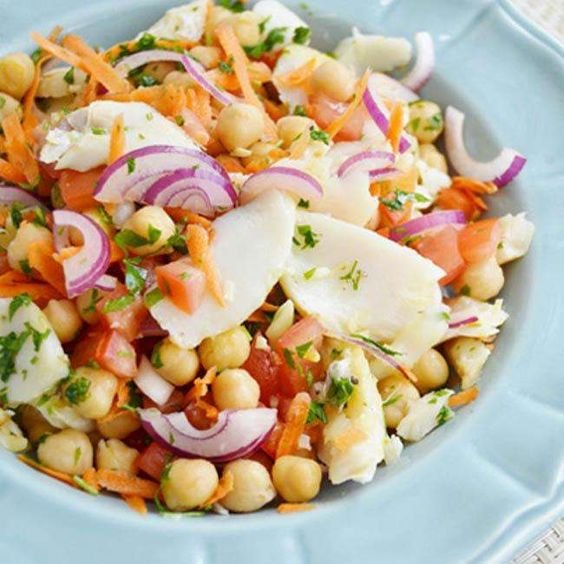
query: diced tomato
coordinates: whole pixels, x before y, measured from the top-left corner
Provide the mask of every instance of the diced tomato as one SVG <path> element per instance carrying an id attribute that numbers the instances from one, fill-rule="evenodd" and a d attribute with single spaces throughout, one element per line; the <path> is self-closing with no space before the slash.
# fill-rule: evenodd
<path id="1" fill-rule="evenodd" d="M 474 263 L 483 261 L 495 254 L 501 237 L 501 232 L 497 218 L 492 218 L 478 221 L 468 225 L 459 233 L 458 244 L 460 252 L 464 260 L 470 263 Z"/>
<path id="2" fill-rule="evenodd" d="M 316 95 L 311 98 L 308 110 L 308 115 L 314 119 L 322 129 L 325 129 L 341 115 L 346 111 L 347 104 L 340 103 L 324 95 Z M 354 141 L 361 138 L 364 124 L 367 118 L 367 114 L 362 103 L 355 111 L 347 123 L 334 138 L 338 141 Z"/>
<path id="3" fill-rule="evenodd" d="M 442 228 L 422 237 L 418 240 L 414 242 L 412 246 L 423 256 L 429 259 L 445 271 L 445 275 L 440 281 L 440 285 L 447 285 L 464 271 L 465 267 L 465 263 L 459 251 L 458 242 L 459 231 L 450 224 Z"/>
<path id="4" fill-rule="evenodd" d="M 73 369 L 83 366 L 92 361 L 95 361 L 98 346 L 103 336 L 103 332 L 98 328 L 85 334 L 78 343 L 74 346 L 71 357 L 71 365 Z"/>
<path id="5" fill-rule="evenodd" d="M 173 456 L 171 452 L 156 442 L 153 442 L 140 454 L 136 461 L 137 468 L 156 480 L 160 481 L 161 476 L 166 464 L 172 460 Z"/>
<path id="6" fill-rule="evenodd" d="M 80 172 L 68 169 L 62 171 L 59 178 L 59 185 L 62 198 L 68 208 L 75 211 L 82 211 L 97 206 L 98 202 L 93 197 L 97 182 L 105 167 L 99 167 L 85 172 Z"/>
<path id="7" fill-rule="evenodd" d="M 263 465 L 268 471 L 270 474 L 273 466 L 273 459 L 262 450 L 257 450 L 247 458 L 256 461 Z"/>
<path id="8" fill-rule="evenodd" d="M 284 429 L 284 423 L 277 421 L 276 425 L 266 439 L 261 445 L 261 449 L 273 459 L 276 457 L 276 451 L 282 434 Z"/>
<path id="9" fill-rule="evenodd" d="M 162 293 L 169 296 L 175 305 L 183 311 L 189 314 L 193 313 L 200 305 L 205 292 L 206 282 L 205 276 L 202 270 L 195 268 L 191 263 L 190 259 L 182 259 L 165 265 L 156 267 L 155 271 L 157 284 Z"/>
<path id="10" fill-rule="evenodd" d="M 96 350 L 95 360 L 103 368 L 122 378 L 134 378 L 137 372 L 136 353 L 132 345 L 117 331 L 112 330 L 105 333 Z"/>
<path id="11" fill-rule="evenodd" d="M 305 344 L 311 342 L 314 347 L 320 347 L 323 333 L 323 327 L 315 317 L 311 316 L 307 316 L 302 319 L 293 325 L 281 335 L 276 344 L 277 347 L 282 349 L 286 348 L 295 351 L 297 347 Z"/>
<path id="12" fill-rule="evenodd" d="M 411 202 L 407 202 L 400 210 L 392 210 L 382 203 L 379 204 L 380 219 L 379 226 L 381 228 L 389 228 L 394 227 L 408 220 L 411 214 L 411 208 L 412 210 Z"/>
<path id="13" fill-rule="evenodd" d="M 279 392 L 278 375 L 279 366 L 274 360 L 272 351 L 260 349 L 256 347 L 258 333 L 254 340 L 250 354 L 242 368 L 248 371 L 251 376 L 258 382 L 261 393 L 260 398 L 263 403 L 270 406 L 270 400 L 272 396 L 276 396 Z"/>
<path id="14" fill-rule="evenodd" d="M 0 254 L 0 275 L 5 273 L 11 270 L 11 268 L 8 261 L 7 254 Z"/>
<path id="15" fill-rule="evenodd" d="M 107 295 L 96 304 L 96 309 L 100 315 L 101 324 L 109 329 L 113 329 L 120 332 L 128 341 L 132 341 L 139 334 L 140 328 L 148 313 L 141 296 L 134 297 L 133 301 L 124 307 L 120 307 L 116 300 L 123 299 L 128 299 L 129 292 L 123 284 L 119 283 L 115 289 Z M 112 305 L 116 307 L 115 311 L 107 311 L 113 309 Z"/>

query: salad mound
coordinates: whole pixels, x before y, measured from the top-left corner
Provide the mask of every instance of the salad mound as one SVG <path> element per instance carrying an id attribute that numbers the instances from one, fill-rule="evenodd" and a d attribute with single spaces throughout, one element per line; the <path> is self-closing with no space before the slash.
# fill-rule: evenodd
<path id="1" fill-rule="evenodd" d="M 5 54 L 0 63 L 0 444 L 29 465 L 93 496 L 106 491 L 121 496 L 133 510 L 146 514 L 148 500 L 165 517 L 256 511 L 274 502 L 281 513 L 310 509 L 324 480 L 331 484 L 373 481 L 379 465 L 397 462 L 405 445 L 419 441 L 478 397 L 478 384 L 500 328 L 508 317 L 499 294 L 506 280 L 502 266 L 527 254 L 535 229 L 523 213 L 487 218 L 488 200 L 519 174 L 527 159 L 507 147 L 489 162 L 477 162 L 464 146 L 464 112 L 423 98 L 421 92 L 436 66 L 432 36 L 424 31 L 408 39 L 365 34 L 356 29 L 329 54 L 310 46 L 311 26 L 277 0 L 259 0 L 253 7 L 231 0 L 199 0 L 168 10 L 160 20 L 134 38 L 102 50 L 57 27 L 47 37 L 35 32 L 36 52 Z M 446 155 L 435 145 L 443 135 Z"/>

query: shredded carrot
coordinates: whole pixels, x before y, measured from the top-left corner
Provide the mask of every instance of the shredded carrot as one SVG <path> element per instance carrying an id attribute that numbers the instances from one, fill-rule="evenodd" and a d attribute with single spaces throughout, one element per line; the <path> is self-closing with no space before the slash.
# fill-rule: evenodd
<path id="1" fill-rule="evenodd" d="M 215 366 L 207 370 L 204 376 L 195 379 L 193 385 L 189 391 L 186 396 L 186 401 L 196 400 L 205 396 L 208 392 L 209 385 L 214 381 L 217 374 L 217 370 Z"/>
<path id="2" fill-rule="evenodd" d="M 210 291 L 220 306 L 224 307 L 225 303 L 217 269 L 215 264 L 209 247 L 210 237 L 208 231 L 200 225 L 196 224 L 189 224 L 186 228 L 187 240 L 187 245 L 190 256 L 196 266 L 202 269 L 206 277 L 207 284 Z"/>
<path id="3" fill-rule="evenodd" d="M 39 240 L 34 242 L 29 246 L 28 255 L 29 266 L 40 274 L 42 278 L 62 294 L 66 293 L 65 279 L 63 269 L 60 263 L 54 259 L 54 248 L 52 242 Z"/>
<path id="4" fill-rule="evenodd" d="M 77 254 L 81 251 L 81 246 L 69 246 L 71 247 L 66 247 L 62 249 L 57 253 L 53 254 L 54 259 L 60 264 L 63 264 L 65 260 L 69 259 Z"/>
<path id="5" fill-rule="evenodd" d="M 68 474 L 53 470 L 44 466 L 41 464 L 24 455 L 18 455 L 18 459 L 27 465 L 47 475 L 74 487 L 76 487 L 72 477 Z"/>
<path id="6" fill-rule="evenodd" d="M 147 506 L 144 499 L 137 495 L 127 495 L 123 494 L 121 496 L 130 508 L 137 513 L 141 515 L 146 515 L 148 511 Z"/>
<path id="7" fill-rule="evenodd" d="M 27 140 L 31 144 L 36 144 L 32 134 L 33 129 L 38 125 L 39 121 L 36 115 L 37 109 L 35 103 L 35 99 L 42 73 L 42 65 L 52 57 L 49 54 L 44 56 L 40 57 L 35 66 L 35 70 L 32 83 L 25 95 L 23 101 L 23 115 L 22 124 Z"/>
<path id="8" fill-rule="evenodd" d="M 238 173 L 245 173 L 245 168 L 238 159 L 227 154 L 221 154 L 216 157 L 216 160 L 225 168 L 227 172 Z"/>
<path id="9" fill-rule="evenodd" d="M 315 57 L 313 57 L 304 64 L 294 69 L 276 77 L 276 82 L 287 88 L 297 87 L 305 83 L 309 80 L 317 65 L 317 61 Z M 306 92 L 308 89 L 306 85 Z"/>
<path id="10" fill-rule="evenodd" d="M 4 131 L 6 140 L 6 148 L 8 160 L 15 168 L 23 173 L 28 183 L 36 185 L 40 177 L 38 164 L 33 153 L 28 144 L 21 124 L 18 116 L 15 112 L 5 117 L 2 121 L 2 127 Z"/>
<path id="11" fill-rule="evenodd" d="M 293 454 L 297 450 L 298 446 L 299 438 L 304 431 L 309 412 L 309 408 L 311 401 L 310 396 L 304 392 L 300 392 L 293 398 L 288 411 L 286 423 L 276 450 L 276 458 L 285 455 Z"/>
<path id="12" fill-rule="evenodd" d="M 165 207 L 166 212 L 175 222 L 184 221 L 187 223 L 194 223 L 202 226 L 207 229 L 211 227 L 212 223 L 209 219 L 188 210 L 185 210 L 181 208 L 177 208 Z"/>
<path id="13" fill-rule="evenodd" d="M 138 496 L 145 499 L 153 499 L 157 494 L 160 486 L 155 482 L 133 476 L 123 471 L 117 471 L 106 469 L 97 469 L 96 476 L 97 481 L 101 487 L 107 490 L 129 496 Z"/>
<path id="14" fill-rule="evenodd" d="M 83 62 L 79 56 L 51 40 L 44 37 L 40 34 L 36 32 L 31 32 L 31 38 L 40 48 L 49 53 L 56 58 L 65 62 L 74 67 L 80 68 L 85 71 L 87 70 L 83 64 Z"/>
<path id="15" fill-rule="evenodd" d="M 279 306 L 265 302 L 260 306 L 260 310 L 271 313 L 276 312 L 279 308 Z"/>
<path id="16" fill-rule="evenodd" d="M 83 473 L 82 478 L 93 490 L 99 491 L 99 487 L 98 482 L 96 476 L 96 470 L 94 467 L 90 467 Z"/>
<path id="17" fill-rule="evenodd" d="M 342 451 L 346 450 L 352 446 L 366 439 L 367 437 L 365 432 L 360 429 L 351 426 L 346 430 L 336 437 L 333 441 L 334 446 L 339 450 Z"/>
<path id="18" fill-rule="evenodd" d="M 265 110 L 271 119 L 272 119 L 276 122 L 283 117 L 288 116 L 288 110 L 286 106 L 281 104 L 280 105 L 276 104 L 272 101 L 267 98 L 263 99 L 263 103 Z"/>
<path id="19" fill-rule="evenodd" d="M 215 490 L 211 496 L 202 506 L 203 507 L 209 506 L 219 501 L 225 497 L 229 493 L 233 490 L 234 484 L 234 480 L 232 472 L 226 470 L 223 474 Z"/>
<path id="20" fill-rule="evenodd" d="M 390 115 L 388 131 L 386 136 L 390 143 L 394 152 L 398 152 L 403 126 L 403 118 L 404 114 L 402 105 L 400 103 L 396 103 L 393 108 Z"/>
<path id="21" fill-rule="evenodd" d="M 278 513 L 284 514 L 289 513 L 308 511 L 314 509 L 315 505 L 310 503 L 281 503 L 277 508 Z"/>
<path id="22" fill-rule="evenodd" d="M 479 396 L 479 390 L 475 385 L 454 395 L 449 398 L 448 403 L 449 407 L 454 408 L 460 407 L 472 402 Z"/>
<path id="23" fill-rule="evenodd" d="M 440 190 L 436 200 L 436 205 L 442 209 L 450 209 L 463 211 L 467 220 L 475 220 L 479 218 L 482 213 L 488 209 L 488 207 L 482 198 L 467 188 L 456 188 L 451 187 Z"/>
<path id="24" fill-rule="evenodd" d="M 125 150 L 125 138 L 124 119 L 123 114 L 119 114 L 114 120 L 111 131 L 109 153 L 108 160 L 108 164 L 111 164 L 124 154 Z"/>
<path id="25" fill-rule="evenodd" d="M 104 60 L 111 62 L 120 57 L 125 49 L 132 52 L 138 50 L 138 40 L 133 40 L 126 42 L 121 42 L 114 45 L 107 49 L 103 54 Z M 159 48 L 167 50 L 174 50 L 178 49 L 186 51 L 198 44 L 187 40 L 173 39 L 157 38 L 155 42 L 155 48 Z"/>
<path id="26" fill-rule="evenodd" d="M 352 100 L 346 110 L 328 126 L 326 130 L 333 139 L 347 123 L 357 108 L 362 102 L 362 98 L 367 86 L 370 73 L 368 69 L 357 83 Z"/>
<path id="27" fill-rule="evenodd" d="M 82 91 L 76 104 L 80 107 L 86 106 L 96 100 L 99 82 L 93 77 L 91 75 L 88 81 Z"/>
<path id="28" fill-rule="evenodd" d="M 117 245 L 113 239 L 111 239 L 110 242 L 110 263 L 112 264 L 121 261 L 125 256 L 124 251 Z"/>
<path id="29" fill-rule="evenodd" d="M 475 194 L 486 194 L 490 195 L 495 193 L 498 191 L 498 187 L 492 182 L 482 182 L 471 178 L 458 176 L 453 176 L 452 181 L 451 188 L 460 189 L 465 189 L 469 190 Z"/>
<path id="30" fill-rule="evenodd" d="M 20 184 L 26 182 L 26 176 L 20 170 L 4 159 L 0 158 L 0 177 L 9 182 L 16 184 Z"/>

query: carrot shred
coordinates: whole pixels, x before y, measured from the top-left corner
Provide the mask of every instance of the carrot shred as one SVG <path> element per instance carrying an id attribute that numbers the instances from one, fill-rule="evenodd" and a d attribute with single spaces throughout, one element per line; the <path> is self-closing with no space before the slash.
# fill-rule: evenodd
<path id="1" fill-rule="evenodd" d="M 272 101 L 266 98 L 263 101 L 264 108 L 269 117 L 276 122 L 283 117 L 288 116 L 288 110 L 286 106 L 281 104 L 281 105 L 276 104 Z"/>
<path id="2" fill-rule="evenodd" d="M 265 302 L 258 308 L 262 311 L 268 312 L 272 313 L 277 311 L 279 308 L 279 306 Z"/>
<path id="3" fill-rule="evenodd" d="M 148 511 L 147 506 L 145 500 L 141 496 L 135 495 L 130 495 L 122 494 L 122 498 L 132 510 L 141 515 L 146 515 Z"/>
<path id="4" fill-rule="evenodd" d="M 210 291 L 220 306 L 224 307 L 225 303 L 217 269 L 210 251 L 209 245 L 210 239 L 208 231 L 200 225 L 196 224 L 188 224 L 186 229 L 187 239 L 187 245 L 190 256 L 196 266 L 202 269 L 206 277 L 207 284 Z"/>
<path id="5" fill-rule="evenodd" d="M 64 296 L 50 285 L 33 281 L 24 274 L 14 270 L 9 270 L 0 276 L 0 298 L 13 297 L 25 293 L 29 294 L 33 301 L 42 306 L 46 304 L 50 299 L 60 299 Z"/>
<path id="6" fill-rule="evenodd" d="M 112 127 L 110 138 L 110 143 L 108 161 L 108 165 L 114 162 L 125 153 L 125 138 L 124 119 L 123 114 L 119 114 L 114 120 Z"/>
<path id="7" fill-rule="evenodd" d="M 36 32 L 31 32 L 31 39 L 43 50 L 49 53 L 56 58 L 65 62 L 74 67 L 80 68 L 80 69 L 85 71 L 87 70 L 83 63 L 82 59 L 75 53 L 59 45 L 52 40 L 46 38 Z"/>
<path id="8" fill-rule="evenodd" d="M 23 101 L 23 113 L 22 126 L 29 143 L 34 144 L 32 130 L 38 125 L 39 121 L 35 113 L 37 110 L 35 103 L 36 94 L 40 83 L 42 65 L 52 57 L 49 54 L 44 56 L 40 57 L 35 66 L 35 70 L 32 83 L 25 95 Z"/>
<path id="9" fill-rule="evenodd" d="M 90 467 L 83 473 L 82 478 L 93 490 L 99 491 L 99 487 L 98 482 L 96 476 L 96 470 L 94 467 Z"/>
<path id="10" fill-rule="evenodd" d="M 20 170 L 4 159 L 0 158 L 0 177 L 9 182 L 16 184 L 23 184 L 26 180 L 26 176 Z"/>
<path id="11" fill-rule="evenodd" d="M 159 488 L 159 484 L 150 480 L 140 478 L 129 474 L 123 471 L 117 471 L 106 469 L 97 469 L 96 476 L 97 481 L 101 487 L 109 491 L 129 496 L 137 496 L 146 499 L 152 499 L 157 495 Z"/>
<path id="12" fill-rule="evenodd" d="M 69 485 L 73 487 L 77 487 L 76 486 L 72 478 L 69 474 L 63 473 L 46 467 L 39 463 L 24 455 L 18 455 L 18 459 L 27 465 L 45 474 Z"/>
<path id="13" fill-rule="evenodd" d="M 28 183 L 34 185 L 38 182 L 40 177 L 38 164 L 33 153 L 28 144 L 21 124 L 19 118 L 15 112 L 5 117 L 2 121 L 2 126 L 6 140 L 6 148 L 8 160 L 15 168 L 23 173 Z"/>
<path id="14" fill-rule="evenodd" d="M 393 108 L 390 115 L 388 131 L 386 136 L 390 143 L 394 152 L 398 152 L 403 126 L 403 114 L 404 116 L 402 105 L 398 103 L 396 103 Z"/>
<path id="15" fill-rule="evenodd" d="M 176 223 L 183 220 L 187 223 L 192 223 L 200 225 L 207 229 L 212 225 L 212 222 L 205 217 L 201 216 L 194 212 L 180 208 L 164 207 L 166 212 Z"/>
<path id="16" fill-rule="evenodd" d="M 304 431 L 309 412 L 309 408 L 311 401 L 310 396 L 304 392 L 300 392 L 293 398 L 288 411 L 286 423 L 276 450 L 276 458 L 286 455 L 292 454 L 297 450 L 298 446 L 299 438 Z"/>
<path id="17" fill-rule="evenodd" d="M 245 173 L 245 168 L 238 159 L 227 154 L 222 154 L 218 156 L 217 155 L 216 159 L 226 170 L 227 172 L 238 173 Z"/>
<path id="18" fill-rule="evenodd" d="M 316 67 L 317 62 L 315 56 L 302 65 L 294 69 L 276 77 L 276 82 L 287 88 L 297 87 L 305 83 L 309 80 Z M 305 90 L 308 90 L 307 85 Z"/>
<path id="19" fill-rule="evenodd" d="M 207 370 L 204 376 L 195 379 L 193 385 L 189 391 L 186 395 L 186 401 L 196 400 L 205 396 L 208 392 L 208 388 L 213 382 L 217 374 L 217 370 L 215 366 Z"/>
<path id="20" fill-rule="evenodd" d="M 234 480 L 232 472 L 226 470 L 223 474 L 219 481 L 218 485 L 215 490 L 211 496 L 202 506 L 203 507 L 209 506 L 219 501 L 225 497 L 229 493 L 233 490 L 234 484 Z"/>
<path id="21" fill-rule="evenodd" d="M 472 178 L 457 176 L 453 176 L 450 188 L 471 190 L 470 191 L 475 194 L 493 194 L 498 191 L 498 187 L 492 182 L 482 182 Z"/>
<path id="22" fill-rule="evenodd" d="M 54 248 L 51 242 L 38 240 L 34 242 L 29 246 L 28 255 L 29 266 L 38 272 L 41 277 L 63 295 L 66 294 L 65 278 L 62 265 L 54 259 Z"/>
<path id="23" fill-rule="evenodd" d="M 277 512 L 282 514 L 299 512 L 308 511 L 314 509 L 315 505 L 310 503 L 280 503 L 277 508 Z"/>
<path id="24" fill-rule="evenodd" d="M 475 385 L 469 388 L 458 393 L 454 395 L 449 398 L 448 403 L 449 407 L 454 408 L 461 407 L 475 401 L 479 394 L 479 390 Z"/>
<path id="25" fill-rule="evenodd" d="M 440 190 L 436 200 L 436 205 L 442 209 L 450 209 L 463 211 L 467 220 L 475 220 L 479 218 L 482 213 L 488 209 L 488 207 L 482 198 L 467 188 L 458 188 L 451 187 Z"/>
<path id="26" fill-rule="evenodd" d="M 356 85 L 352 100 L 343 114 L 342 114 L 329 125 L 326 130 L 329 135 L 333 138 L 337 135 L 346 124 L 362 101 L 362 98 L 367 86 L 370 73 L 368 69 L 359 80 Z"/>

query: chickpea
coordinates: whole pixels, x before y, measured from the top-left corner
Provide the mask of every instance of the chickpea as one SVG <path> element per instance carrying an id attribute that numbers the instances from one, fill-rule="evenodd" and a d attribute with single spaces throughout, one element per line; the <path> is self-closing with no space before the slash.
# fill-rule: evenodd
<path id="1" fill-rule="evenodd" d="M 96 324 L 99 320 L 99 315 L 95 306 L 107 293 L 94 288 L 79 295 L 76 299 L 76 306 L 79 314 L 83 321 L 92 325 Z"/>
<path id="2" fill-rule="evenodd" d="M 152 242 L 138 247 L 132 247 L 129 249 L 133 254 L 140 255 L 145 255 L 157 253 L 167 246 L 167 241 L 175 232 L 175 226 L 173 221 L 162 208 L 155 206 L 145 206 L 134 213 L 124 224 L 123 229 L 132 231 L 138 235 Z"/>
<path id="3" fill-rule="evenodd" d="M 41 98 L 62 98 L 76 93 L 81 90 L 86 83 L 86 74 L 79 69 L 73 67 L 71 68 L 58 68 L 45 72 L 41 77 L 38 87 L 37 96 Z"/>
<path id="4" fill-rule="evenodd" d="M 262 114 L 260 110 L 254 106 L 244 103 L 234 103 L 222 109 L 218 117 L 216 128 L 216 133 L 220 141 L 229 152 L 233 151 L 238 148 L 248 148 L 260 139 L 262 135 L 264 126 L 264 122 Z"/>
<path id="5" fill-rule="evenodd" d="M 97 421 L 97 427 L 101 435 L 105 438 L 123 439 L 141 427 L 139 416 L 135 413 L 128 410 L 123 410 L 123 412 L 108 420 L 104 420 L 104 419 Z"/>
<path id="6" fill-rule="evenodd" d="M 214 337 L 210 337 L 203 340 L 199 347 L 199 353 L 201 362 L 206 370 L 215 365 L 219 371 L 229 368 L 239 368 L 247 359 L 250 353 L 250 336 L 247 331 L 243 326 L 237 326 Z"/>
<path id="7" fill-rule="evenodd" d="M 479 263 L 469 264 L 466 268 L 462 275 L 457 278 L 453 283 L 453 288 L 458 292 L 476 299 L 484 301 L 488 300 L 498 295 L 504 284 L 504 276 L 502 268 L 498 264 L 495 255 Z"/>
<path id="8" fill-rule="evenodd" d="M 233 489 L 222 499 L 221 504 L 229 510 L 236 512 L 251 512 L 259 509 L 271 501 L 276 495 L 269 473 L 263 465 L 253 460 L 244 459 L 240 459 L 229 463 L 224 467 L 224 473 L 231 472 L 233 479 Z"/>
<path id="9" fill-rule="evenodd" d="M 262 19 L 259 15 L 251 11 L 245 11 L 232 17 L 231 24 L 239 42 L 243 46 L 252 46 L 258 44 L 261 38 L 260 26 Z"/>
<path id="10" fill-rule="evenodd" d="M 279 119 L 277 123 L 278 134 L 282 142 L 284 148 L 288 148 L 296 139 L 310 128 L 310 127 L 315 126 L 315 122 L 309 118 L 301 116 L 286 116 Z"/>
<path id="11" fill-rule="evenodd" d="M 11 96 L 0 92 L 0 122 L 7 117 L 13 113 L 17 113 L 21 119 L 22 113 L 22 108 L 20 102 Z"/>
<path id="12" fill-rule="evenodd" d="M 14 269 L 23 272 L 25 268 L 25 264 L 28 258 L 29 247 L 37 241 L 52 242 L 52 234 L 47 228 L 28 222 L 22 222 L 14 238 L 9 244 L 7 248 L 7 255 L 10 266 Z"/>
<path id="13" fill-rule="evenodd" d="M 424 100 L 418 100 L 409 104 L 409 121 L 405 129 L 417 138 L 419 142 L 427 144 L 432 143 L 437 139 L 444 129 L 444 122 L 440 108 L 436 103 Z"/>
<path id="14" fill-rule="evenodd" d="M 216 469 L 210 462 L 200 459 L 178 459 L 173 462 L 168 471 L 161 481 L 161 490 L 167 507 L 174 511 L 187 511 L 202 505 L 208 500 L 217 487 L 219 479 Z"/>
<path id="15" fill-rule="evenodd" d="M 207 69 L 209 69 L 217 67 L 221 59 L 221 50 L 217 47 L 197 46 L 190 49 L 189 54 L 193 57 L 198 61 Z"/>
<path id="16" fill-rule="evenodd" d="M 20 52 L 16 52 L 6 55 L 0 59 L 0 90 L 19 100 L 23 97 L 32 84 L 35 72 L 35 67 L 33 61 L 27 54 Z"/>
<path id="17" fill-rule="evenodd" d="M 163 83 L 164 85 L 171 84 L 182 87 L 193 88 L 197 86 L 197 82 L 188 74 L 182 71 L 173 70 L 164 78 Z"/>
<path id="18" fill-rule="evenodd" d="M 449 369 L 446 361 L 442 354 L 435 349 L 428 349 L 419 359 L 413 367 L 413 371 L 418 380 L 415 384 L 421 394 L 425 394 L 430 391 L 441 387 L 445 385 L 449 375 Z"/>
<path id="19" fill-rule="evenodd" d="M 172 384 L 176 386 L 182 386 L 190 382 L 196 377 L 199 367 L 199 359 L 195 349 L 185 349 L 180 347 L 175 344 L 167 337 L 157 345 L 153 358 L 157 372 L 165 379 Z"/>
<path id="20" fill-rule="evenodd" d="M 109 439 L 108 441 L 100 440 L 97 445 L 96 456 L 96 465 L 98 469 L 107 469 L 126 472 L 130 474 L 136 474 L 135 462 L 139 454 L 137 450 L 129 447 L 124 443 L 117 439 Z"/>
<path id="21" fill-rule="evenodd" d="M 345 102 L 350 99 L 354 92 L 356 81 L 355 77 L 349 69 L 339 61 L 333 59 L 329 59 L 316 68 L 312 75 L 312 87 L 316 90 L 340 102 Z"/>
<path id="22" fill-rule="evenodd" d="M 444 155 L 438 151 L 438 149 L 432 144 L 424 143 L 419 146 L 419 156 L 429 167 L 437 169 L 444 173 L 448 173 L 448 167 L 446 159 Z"/>
<path id="23" fill-rule="evenodd" d="M 36 443 L 43 437 L 58 431 L 58 429 L 51 425 L 36 408 L 28 404 L 24 404 L 18 408 L 18 412 L 19 422 L 31 443 Z"/>
<path id="24" fill-rule="evenodd" d="M 394 429 L 408 412 L 410 404 L 413 400 L 417 400 L 420 396 L 416 387 L 403 376 L 396 374 L 378 381 L 378 389 L 382 398 L 383 403 L 388 404 L 383 407 L 385 420 L 387 427 Z"/>
<path id="25" fill-rule="evenodd" d="M 287 502 L 296 503 L 309 501 L 317 496 L 319 492 L 322 478 L 322 473 L 319 465 L 316 461 L 296 456 L 287 455 L 279 457 L 274 464 L 272 471 L 273 482 L 277 491 Z"/>
<path id="26" fill-rule="evenodd" d="M 220 373 L 215 379 L 212 384 L 212 391 L 215 404 L 220 410 L 227 409 L 245 409 L 257 407 L 260 395 L 260 388 L 257 382 L 246 370 L 240 369 L 227 369 Z"/>
<path id="27" fill-rule="evenodd" d="M 79 332 L 82 326 L 83 322 L 74 303 L 70 300 L 50 300 L 43 311 L 55 333 L 62 343 L 67 343 L 73 340 Z"/>
<path id="28" fill-rule="evenodd" d="M 168 74 L 176 69 L 176 64 L 172 62 L 153 62 L 155 63 L 150 63 L 145 66 L 143 73 L 150 76 L 156 80 L 161 84 L 165 78 Z"/>
<path id="29" fill-rule="evenodd" d="M 88 437 L 85 433 L 72 429 L 66 429 L 57 433 L 50 435 L 38 446 L 37 455 L 40 463 L 51 469 L 69 474 L 82 474 L 89 468 L 93 466 L 93 448 Z"/>
<path id="30" fill-rule="evenodd" d="M 74 407 L 78 414 L 89 419 L 101 419 L 109 413 L 118 384 L 117 378 L 111 373 L 107 371 L 83 366 L 76 370 L 70 382 L 66 388 L 65 394 L 68 399 L 69 395 L 69 389 L 73 390 L 72 385 L 76 387 L 78 382 L 88 387 L 85 397 L 80 397 L 78 401 L 74 402 Z"/>

